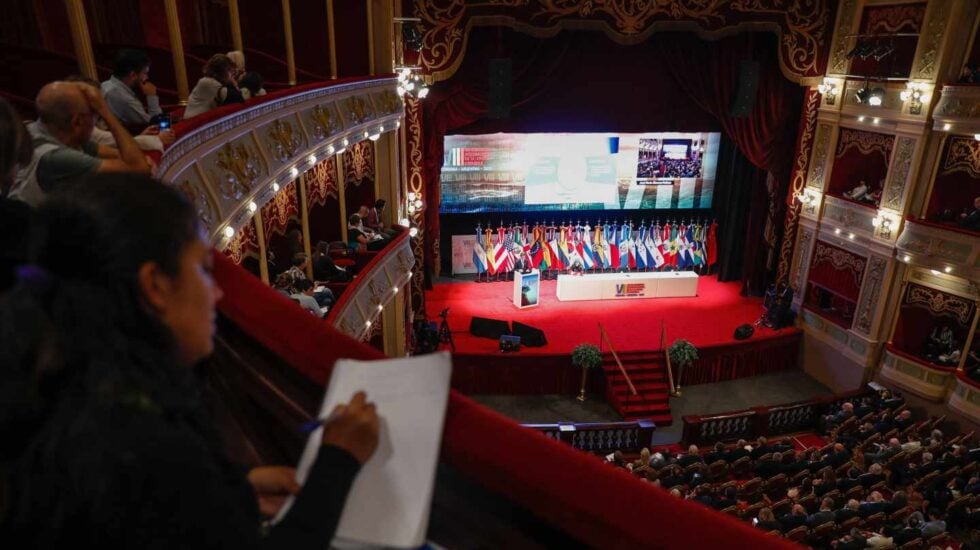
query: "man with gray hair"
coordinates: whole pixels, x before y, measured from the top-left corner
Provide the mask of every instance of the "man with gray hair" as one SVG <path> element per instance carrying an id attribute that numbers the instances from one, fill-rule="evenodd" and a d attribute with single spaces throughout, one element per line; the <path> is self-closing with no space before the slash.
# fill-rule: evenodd
<path id="1" fill-rule="evenodd" d="M 126 172 L 149 173 L 150 168 L 134 139 L 110 111 L 99 92 L 86 84 L 57 81 L 44 86 L 37 95 L 36 106 L 39 119 L 26 127 L 33 141 L 33 155 L 30 163 L 18 172 L 10 197 L 36 207 L 47 194 L 90 174 L 100 172 Z M 97 116 L 102 118 L 115 139 L 119 149 L 96 144 L 90 140 Z"/>

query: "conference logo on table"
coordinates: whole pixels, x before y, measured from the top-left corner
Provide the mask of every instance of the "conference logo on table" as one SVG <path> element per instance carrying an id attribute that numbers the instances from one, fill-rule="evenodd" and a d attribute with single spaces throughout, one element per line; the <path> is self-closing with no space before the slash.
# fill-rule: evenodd
<path id="1" fill-rule="evenodd" d="M 617 284 L 615 297 L 619 298 L 622 297 L 631 297 L 644 296 L 646 284 L 642 283 L 629 283 L 627 284 Z"/>

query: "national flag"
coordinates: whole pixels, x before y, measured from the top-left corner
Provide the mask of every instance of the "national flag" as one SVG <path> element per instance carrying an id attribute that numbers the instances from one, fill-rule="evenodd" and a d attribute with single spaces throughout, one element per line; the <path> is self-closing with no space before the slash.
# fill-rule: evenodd
<path id="1" fill-rule="evenodd" d="M 554 261 L 553 269 L 562 270 L 567 266 L 567 258 L 560 241 L 560 232 L 552 228 L 549 243 Z"/>
<path id="2" fill-rule="evenodd" d="M 700 255 L 695 253 L 699 248 L 697 240 L 695 236 L 695 227 L 693 224 L 688 226 L 685 239 L 688 243 L 687 247 L 687 251 L 689 266 L 695 266 L 700 265 L 700 260 L 696 257 Z"/>
<path id="3" fill-rule="evenodd" d="M 635 267 L 635 258 L 630 258 L 630 246 L 632 229 L 624 223 L 620 228 L 620 239 L 619 244 L 620 262 L 619 267 L 626 269 L 626 268 Z"/>
<path id="4" fill-rule="evenodd" d="M 677 229 L 677 235 L 676 239 L 677 247 L 677 266 L 680 270 L 689 266 L 688 243 L 686 237 L 686 226 L 681 225 Z"/>
<path id="5" fill-rule="evenodd" d="M 478 274 L 484 274 L 487 270 L 487 255 L 481 243 L 483 236 L 478 227 L 473 249 L 473 256 L 472 260 Z"/>
<path id="6" fill-rule="evenodd" d="M 707 264 L 709 267 L 713 265 L 717 262 L 717 251 L 716 247 L 717 243 L 717 223 L 713 223 L 708 227 L 705 244 L 706 252 L 705 250 Z"/>
<path id="7" fill-rule="evenodd" d="M 604 230 L 600 225 L 596 225 L 593 240 L 594 250 L 593 250 L 596 266 L 601 269 L 605 267 L 606 263 L 605 257 L 604 236 Z"/>
<path id="8" fill-rule="evenodd" d="M 617 226 L 611 224 L 607 226 L 609 229 L 609 237 L 607 237 L 609 254 L 609 265 L 606 267 L 618 268 L 620 265 L 619 232 Z"/>
<path id="9" fill-rule="evenodd" d="M 590 239 L 591 239 L 590 228 L 587 224 L 583 229 L 578 242 L 578 248 L 586 268 L 591 270 L 595 265 L 595 258 Z"/>
<path id="10" fill-rule="evenodd" d="M 646 249 L 643 243 L 646 232 L 646 226 L 641 226 L 632 245 L 633 256 L 635 257 L 636 269 L 643 270 L 647 269 L 647 258 Z"/>
<path id="11" fill-rule="evenodd" d="M 487 271 L 491 276 L 497 273 L 496 256 L 494 249 L 492 234 L 492 230 L 488 227 L 484 232 L 484 240 L 483 247 L 487 254 Z"/>
<path id="12" fill-rule="evenodd" d="M 665 264 L 665 260 L 662 254 L 661 247 L 656 243 L 661 240 L 659 231 L 654 231 L 652 227 L 646 237 L 644 243 L 648 253 L 652 267 L 659 268 Z"/>
<path id="13" fill-rule="evenodd" d="M 537 256 L 535 256 L 535 267 L 541 270 L 549 270 L 553 262 L 552 255 L 545 236 L 545 226 L 536 226 L 534 230 L 535 242 L 537 246 Z"/>
<path id="14" fill-rule="evenodd" d="M 669 226 L 668 241 L 664 244 L 669 247 L 670 254 L 669 259 L 670 264 L 676 267 L 679 261 L 678 254 L 679 250 L 678 249 L 679 242 L 678 241 L 678 225 L 676 224 Z"/>

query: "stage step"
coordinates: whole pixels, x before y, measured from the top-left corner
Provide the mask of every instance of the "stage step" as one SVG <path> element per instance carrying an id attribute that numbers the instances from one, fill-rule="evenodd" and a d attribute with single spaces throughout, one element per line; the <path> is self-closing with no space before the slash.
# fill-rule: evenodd
<path id="1" fill-rule="evenodd" d="M 661 354 L 657 352 L 639 352 L 630 354 L 620 354 L 619 359 L 630 380 L 637 391 L 637 395 L 632 394 L 626 379 L 612 355 L 604 354 L 602 367 L 606 376 L 607 388 L 607 401 L 624 419 L 630 421 L 644 419 L 648 419 L 661 426 L 671 425 L 673 421 L 669 405 L 669 390 Z"/>

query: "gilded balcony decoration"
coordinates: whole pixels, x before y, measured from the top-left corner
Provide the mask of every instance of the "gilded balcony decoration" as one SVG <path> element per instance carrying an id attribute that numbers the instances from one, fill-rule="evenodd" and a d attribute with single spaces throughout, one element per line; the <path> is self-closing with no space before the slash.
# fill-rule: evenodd
<path id="1" fill-rule="evenodd" d="M 694 2 L 675 0 L 646 1 L 626 0 L 542 0 L 531 2 L 524 0 L 416 0 L 413 16 L 421 18 L 420 29 L 423 35 L 420 59 L 423 71 L 437 81 L 449 78 L 462 63 L 469 31 L 475 26 L 498 25 L 513 27 L 536 36 L 551 36 L 562 28 L 595 28 L 603 31 L 615 42 L 633 44 L 643 41 L 657 30 L 695 29 L 715 35 L 747 24 L 776 32 L 781 36 L 779 54 L 780 66 L 787 77 L 798 82 L 803 78 L 822 76 L 826 71 L 826 61 L 836 4 L 828 0 L 705 0 Z M 855 0 L 844 0 L 845 5 L 855 4 Z"/>
<path id="2" fill-rule="evenodd" d="M 403 102 L 400 96 L 396 92 L 386 91 L 374 94 L 373 98 L 379 114 L 393 114 L 402 112 L 404 108 Z"/>
<path id="3" fill-rule="evenodd" d="M 269 142 L 269 153 L 272 158 L 282 164 L 287 162 L 292 159 L 301 146 L 303 141 L 300 130 L 294 127 L 294 121 L 279 119 L 270 124 L 266 132 Z"/>
<path id="4" fill-rule="evenodd" d="M 247 195 L 259 177 L 260 172 L 256 154 L 246 144 L 229 142 L 224 145 L 217 155 L 216 165 L 221 171 L 216 177 L 218 188 L 221 194 L 226 200 L 237 201 Z"/>
<path id="5" fill-rule="evenodd" d="M 826 123 L 821 123 L 817 125 L 816 135 L 812 151 L 807 182 L 806 186 L 821 190 L 824 188 L 827 164 L 829 159 L 830 144 L 833 132 L 833 125 Z"/>
<path id="6" fill-rule="evenodd" d="M 957 376 L 956 384 L 953 391 L 949 397 L 948 404 L 949 408 L 965 416 L 974 422 L 980 424 L 980 382 L 967 378 L 965 373 L 959 372 Z"/>
<path id="7" fill-rule="evenodd" d="M 971 137 L 957 136 L 950 136 L 950 141 L 949 152 L 940 168 L 940 174 L 945 175 L 960 172 L 967 173 L 970 177 L 980 179 L 980 142 Z"/>
<path id="8" fill-rule="evenodd" d="M 880 374 L 883 379 L 897 385 L 922 397 L 935 401 L 942 401 L 947 394 L 948 389 L 956 378 L 954 369 L 947 369 L 931 367 L 891 348 L 885 348 Z"/>
<path id="9" fill-rule="evenodd" d="M 348 126 L 361 124 L 366 121 L 369 117 L 373 115 L 370 105 L 365 99 L 359 96 L 351 96 L 342 102 L 345 110 L 344 115 Z"/>
<path id="10" fill-rule="evenodd" d="M 195 207 L 202 222 L 206 230 L 210 231 L 218 217 L 217 210 L 207 190 L 197 181 L 192 183 L 188 178 L 177 184 L 178 188 Z"/>
<path id="11" fill-rule="evenodd" d="M 899 136 L 897 141 L 886 185 L 884 189 L 880 206 L 899 212 L 902 211 L 902 204 L 907 183 L 910 175 L 912 162 L 917 144 L 917 139 L 911 137 Z"/>
<path id="12" fill-rule="evenodd" d="M 313 121 L 312 128 L 312 135 L 315 140 L 323 140 L 333 135 L 342 129 L 343 126 L 337 114 L 335 104 L 324 104 L 315 106 L 310 112 L 310 117 Z"/>
<path id="13" fill-rule="evenodd" d="M 884 283 L 884 278 L 888 265 L 888 259 L 871 254 L 868 261 L 868 266 L 863 285 L 863 289 L 857 310 L 856 319 L 854 326 L 856 330 L 866 335 L 870 335 L 875 313 Z"/>
<path id="14" fill-rule="evenodd" d="M 975 235 L 948 230 L 911 219 L 906 221 L 903 231 L 896 244 L 899 257 L 908 263 L 957 276 L 975 280 L 980 278 L 980 240 Z"/>

